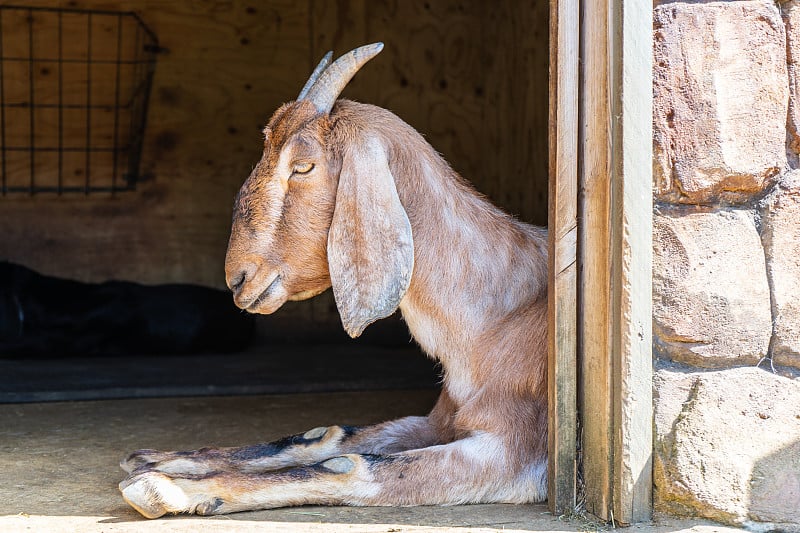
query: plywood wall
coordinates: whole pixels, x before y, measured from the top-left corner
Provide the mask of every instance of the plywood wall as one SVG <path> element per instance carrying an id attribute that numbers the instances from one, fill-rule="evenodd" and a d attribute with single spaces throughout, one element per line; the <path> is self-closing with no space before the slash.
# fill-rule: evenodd
<path id="1" fill-rule="evenodd" d="M 346 50 L 365 42 L 381 40 L 387 44 L 381 58 L 356 78 L 345 95 L 389 108 L 424 134 L 455 168 L 498 204 L 524 220 L 544 225 L 547 219 L 548 7 L 547 2 L 485 1 L 368 1 L 335 3 L 317 0 L 313 2 L 312 45 L 316 57 L 328 49 Z"/>
<path id="2" fill-rule="evenodd" d="M 356 77 L 343 95 L 387 107 L 418 129 L 454 167 L 500 205 L 525 220 L 543 224 L 546 219 L 547 163 L 547 2 L 484 1 L 318 0 L 248 0 L 119 0 L 29 0 L 25 5 L 135 10 L 159 38 L 163 51 L 159 54 L 149 110 L 142 164 L 144 178 L 136 191 L 109 198 L 0 197 L 0 258 L 20 262 L 47 273 L 91 281 L 118 278 L 150 283 L 187 282 L 223 287 L 223 266 L 233 196 L 260 156 L 260 131 L 274 108 L 294 98 L 322 53 L 333 48 L 337 54 L 363 43 L 382 40 L 386 50 Z M 330 300 L 311 312 L 330 315 Z"/>

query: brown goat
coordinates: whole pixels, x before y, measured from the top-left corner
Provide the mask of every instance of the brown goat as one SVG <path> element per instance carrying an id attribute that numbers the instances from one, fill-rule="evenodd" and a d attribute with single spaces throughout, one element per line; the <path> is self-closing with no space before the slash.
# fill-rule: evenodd
<path id="1" fill-rule="evenodd" d="M 444 373 L 441 396 L 429 416 L 404 418 L 368 427 L 329 426 L 269 443 L 245 447 L 176 452 L 136 451 L 121 463 L 129 475 L 119 486 L 126 501 L 150 519 L 168 513 L 216 514 L 302 504 L 359 505 L 409 505 L 543 501 L 546 497 L 546 230 L 515 221 L 473 190 L 414 129 L 390 112 L 374 106 L 336 98 L 358 69 L 382 49 L 380 42 L 354 50 L 328 67 L 330 53 L 320 64 L 297 100 L 278 108 L 265 130 L 264 155 L 237 195 L 225 270 L 237 306 L 255 313 L 273 313 L 286 301 L 309 298 L 332 286 L 345 330 L 355 338 L 372 322 L 400 309 L 411 333 L 427 354 L 441 362 Z"/>

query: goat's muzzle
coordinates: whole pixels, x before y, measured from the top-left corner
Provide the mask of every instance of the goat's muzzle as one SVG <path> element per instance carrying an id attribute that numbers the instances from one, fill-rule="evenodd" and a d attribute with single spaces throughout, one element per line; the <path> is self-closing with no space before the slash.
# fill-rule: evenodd
<path id="1" fill-rule="evenodd" d="M 250 262 L 246 262 L 235 265 L 226 264 L 226 283 L 229 289 L 236 295 L 241 291 L 245 284 L 253 279 L 259 267 L 255 264 Z"/>
<path id="2" fill-rule="evenodd" d="M 287 295 L 282 283 L 282 277 L 279 270 L 270 268 L 265 264 L 260 265 L 250 262 L 245 262 L 230 266 L 226 270 L 226 282 L 232 292 L 235 305 L 241 309 L 254 313 L 270 313 L 277 309 L 286 299 Z"/>

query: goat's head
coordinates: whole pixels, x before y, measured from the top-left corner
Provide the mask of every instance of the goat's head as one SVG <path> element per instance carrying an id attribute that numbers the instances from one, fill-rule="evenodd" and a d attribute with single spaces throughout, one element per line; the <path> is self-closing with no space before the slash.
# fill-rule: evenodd
<path id="1" fill-rule="evenodd" d="M 374 134 L 332 116 L 331 111 L 340 92 L 362 65 L 379 53 L 383 45 L 378 43 L 353 50 L 330 65 L 330 52 L 319 64 L 296 100 L 277 110 L 266 127 L 263 156 L 238 193 L 234 206 L 232 229 L 226 259 L 226 278 L 237 306 L 253 313 L 272 313 L 286 301 L 310 298 L 332 286 L 344 328 L 352 336 L 358 336 L 367 325 L 394 312 L 409 286 L 413 267 L 413 245 L 409 220 L 400 202 L 383 144 Z"/>

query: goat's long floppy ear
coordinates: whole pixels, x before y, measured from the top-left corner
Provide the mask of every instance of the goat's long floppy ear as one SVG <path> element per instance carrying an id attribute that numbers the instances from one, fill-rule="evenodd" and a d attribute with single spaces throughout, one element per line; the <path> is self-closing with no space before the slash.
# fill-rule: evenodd
<path id="1" fill-rule="evenodd" d="M 393 313 L 409 287 L 414 263 L 413 239 L 409 219 L 400 201 L 383 147 L 376 138 L 364 141 L 351 143 L 344 154 L 337 192 L 335 208 L 327 245 L 329 267 L 335 299 L 344 328 L 351 337 L 358 337 L 368 325 Z"/>

